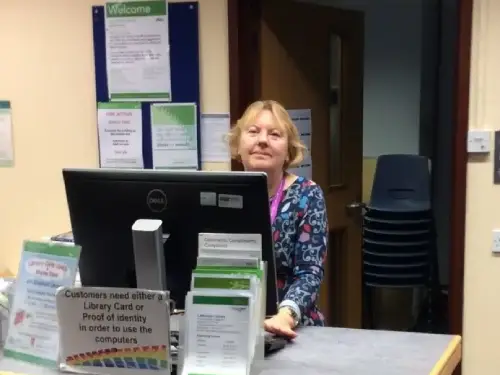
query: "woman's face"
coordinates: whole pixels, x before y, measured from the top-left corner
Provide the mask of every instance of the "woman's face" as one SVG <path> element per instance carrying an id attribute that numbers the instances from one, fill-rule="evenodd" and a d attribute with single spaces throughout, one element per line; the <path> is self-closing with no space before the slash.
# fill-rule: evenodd
<path id="1" fill-rule="evenodd" d="M 257 117 L 255 123 L 248 126 L 242 130 L 239 146 L 239 154 L 246 170 L 255 171 L 265 171 L 282 170 L 288 155 L 288 140 L 286 132 L 276 124 L 272 112 L 268 110 L 263 110 Z"/>

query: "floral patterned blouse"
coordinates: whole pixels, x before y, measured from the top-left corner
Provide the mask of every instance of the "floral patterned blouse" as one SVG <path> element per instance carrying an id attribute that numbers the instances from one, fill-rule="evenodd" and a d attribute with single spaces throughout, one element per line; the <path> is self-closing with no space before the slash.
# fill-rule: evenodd
<path id="1" fill-rule="evenodd" d="M 322 189 L 313 182 L 303 177 L 298 177 L 284 192 L 282 199 L 278 207 L 278 212 L 272 228 L 276 262 L 279 301 L 281 306 L 289 306 L 300 313 L 300 325 L 324 326 L 324 317 L 318 309 L 316 304 L 319 296 L 319 290 L 324 274 L 324 264 L 327 252 L 327 234 L 328 228 L 326 208 Z"/>

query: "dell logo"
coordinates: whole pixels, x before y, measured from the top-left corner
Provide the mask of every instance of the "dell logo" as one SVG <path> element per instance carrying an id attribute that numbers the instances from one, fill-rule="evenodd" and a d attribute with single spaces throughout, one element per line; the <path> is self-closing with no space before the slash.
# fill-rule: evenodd
<path id="1" fill-rule="evenodd" d="M 149 208 L 152 212 L 160 212 L 164 211 L 167 207 L 167 198 L 165 193 L 161 190 L 157 189 L 153 189 L 148 193 L 147 198 L 147 204 Z"/>

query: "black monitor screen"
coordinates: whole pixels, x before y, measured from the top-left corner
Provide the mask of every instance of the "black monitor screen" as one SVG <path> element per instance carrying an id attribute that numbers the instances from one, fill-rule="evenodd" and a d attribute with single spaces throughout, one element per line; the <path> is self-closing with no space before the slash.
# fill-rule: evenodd
<path id="1" fill-rule="evenodd" d="M 109 170 L 105 169 L 87 170 L 65 169 L 63 173 L 74 241 L 82 247 L 80 263 L 80 275 L 83 286 L 136 288 L 136 280 L 132 236 L 132 226 L 137 219 L 158 219 L 162 221 L 163 233 L 170 235 L 164 246 L 167 286 L 177 308 L 183 309 L 187 292 L 190 288 L 192 270 L 196 267 L 199 233 L 258 233 L 262 235 L 263 259 L 268 262 L 267 296 L 266 314 L 271 315 L 277 311 L 277 300 L 275 263 L 271 231 L 266 175 L 261 173 L 229 172 L 189 172 L 140 170 Z"/>

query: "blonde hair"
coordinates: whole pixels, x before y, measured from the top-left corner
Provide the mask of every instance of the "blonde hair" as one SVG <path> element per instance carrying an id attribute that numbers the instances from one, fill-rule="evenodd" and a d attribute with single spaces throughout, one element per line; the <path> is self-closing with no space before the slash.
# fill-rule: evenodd
<path id="1" fill-rule="evenodd" d="M 286 109 L 279 103 L 273 100 L 264 100 L 262 101 L 257 101 L 249 105 L 242 116 L 228 134 L 227 139 L 229 146 L 232 159 L 241 160 L 238 151 L 242 131 L 249 126 L 254 125 L 257 118 L 261 112 L 267 110 L 271 112 L 277 124 L 284 129 L 287 135 L 288 143 L 288 156 L 285 162 L 284 169 L 291 167 L 298 167 L 304 158 L 306 148 L 300 139 L 298 131 L 296 127 L 293 123 Z"/>

